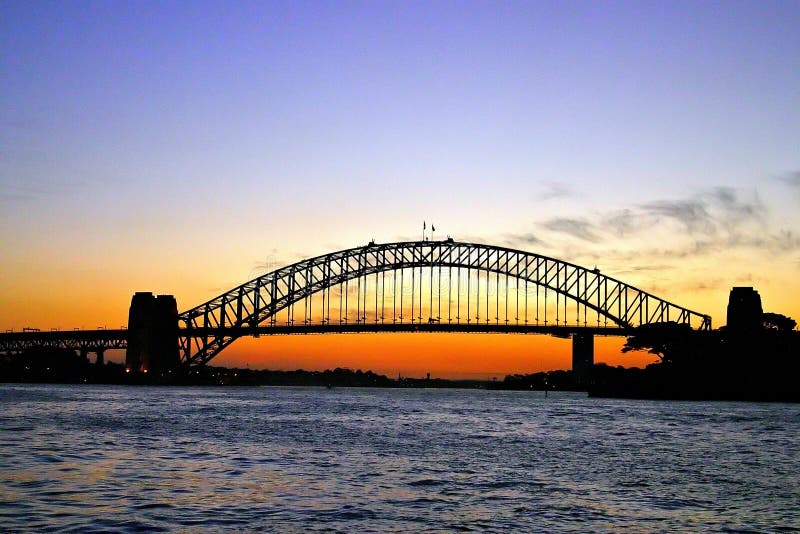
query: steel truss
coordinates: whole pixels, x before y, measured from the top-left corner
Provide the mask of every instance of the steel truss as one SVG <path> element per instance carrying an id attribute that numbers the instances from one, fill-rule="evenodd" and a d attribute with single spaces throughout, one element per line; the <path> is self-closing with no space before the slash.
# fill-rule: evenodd
<path id="1" fill-rule="evenodd" d="M 287 313 L 290 325 L 294 324 L 295 303 L 303 302 L 303 325 L 310 325 L 312 321 L 309 305 L 310 296 L 322 292 L 322 324 L 331 324 L 331 288 L 354 282 L 357 287 L 357 323 L 366 325 L 367 281 L 374 278 L 375 296 L 375 323 L 384 323 L 383 305 L 387 271 L 399 271 L 401 288 L 405 271 L 410 270 L 412 288 L 410 322 L 422 322 L 422 302 L 430 302 L 429 322 L 441 321 L 442 271 L 447 273 L 447 303 L 451 303 L 452 293 L 457 292 L 459 314 L 454 319 L 459 323 L 472 321 L 471 317 L 461 318 L 461 268 L 466 270 L 467 315 L 471 313 L 470 293 L 474 272 L 476 321 L 490 321 L 490 283 L 493 279 L 499 295 L 501 275 L 507 291 L 509 277 L 525 284 L 525 323 L 528 322 L 528 284 L 544 289 L 545 325 L 547 325 L 547 292 L 555 292 L 556 324 L 559 320 L 559 306 L 565 314 L 567 299 L 575 306 L 578 323 L 583 308 L 583 324 L 587 327 L 587 311 L 592 310 L 605 325 L 610 321 L 618 329 L 630 329 L 640 325 L 674 321 L 705 331 L 711 328 L 711 317 L 674 304 L 592 269 L 529 252 L 482 244 L 427 240 L 421 241 L 366 245 L 303 260 L 260 276 L 179 315 L 179 319 L 183 324 L 179 338 L 183 363 L 204 365 L 240 336 L 258 333 L 260 325 L 275 326 L 279 311 Z M 433 281 L 438 272 L 439 314 L 433 318 Z M 338 307 L 348 309 L 349 288 L 338 294 Z M 430 295 L 423 294 L 422 286 L 423 270 L 430 273 Z M 399 316 L 393 314 L 392 323 L 406 321 L 401 291 Z M 500 300 L 496 295 L 494 322 L 500 323 Z M 520 299 L 518 291 L 514 323 L 520 324 Z M 509 323 L 509 302 L 505 299 L 505 324 Z M 458 269 L 457 280 L 452 278 L 452 269 Z M 540 297 L 538 290 L 535 294 L 537 311 Z M 377 298 L 379 286 L 382 294 L 380 305 Z M 396 275 L 391 282 L 396 285 Z"/>
<path id="2" fill-rule="evenodd" d="M 107 350 L 127 348 L 127 331 L 123 329 L 101 330 L 54 331 L 36 332 L 7 332 L 0 334 L 0 354 L 18 354 L 31 349 L 42 348 L 70 349 L 83 353 L 94 353 L 101 354 Z"/>

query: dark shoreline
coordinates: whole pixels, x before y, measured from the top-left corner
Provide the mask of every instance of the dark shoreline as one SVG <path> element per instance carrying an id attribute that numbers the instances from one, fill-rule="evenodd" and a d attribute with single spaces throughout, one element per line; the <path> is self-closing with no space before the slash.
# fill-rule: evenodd
<path id="1" fill-rule="evenodd" d="M 67 349 L 44 349 L 13 356 L 0 356 L 0 383 L 113 384 L 120 385 L 231 386 L 283 386 L 472 389 L 534 391 L 585 391 L 590 397 L 653 400 L 703 400 L 800 403 L 800 377 L 798 373 L 797 334 L 787 336 L 791 341 L 778 350 L 761 357 L 760 365 L 752 365 L 744 355 L 755 354 L 756 342 L 763 348 L 765 340 L 782 340 L 784 336 L 753 336 L 745 342 L 738 338 L 738 350 L 731 350 L 729 337 L 718 334 L 711 337 L 705 336 L 707 345 L 694 354 L 681 349 L 679 357 L 648 366 L 644 369 L 615 367 L 596 363 L 588 374 L 582 375 L 563 370 L 523 375 L 507 375 L 501 380 L 455 380 L 439 378 L 388 377 L 373 372 L 340 368 L 322 371 L 293 370 L 289 371 L 260 370 L 209 366 L 177 369 L 159 374 L 128 372 L 123 364 L 113 362 L 95 363 Z"/>

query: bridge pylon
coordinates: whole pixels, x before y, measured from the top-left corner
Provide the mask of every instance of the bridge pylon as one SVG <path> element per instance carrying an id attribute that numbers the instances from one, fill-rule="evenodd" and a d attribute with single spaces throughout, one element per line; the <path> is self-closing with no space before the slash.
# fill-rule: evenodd
<path id="1" fill-rule="evenodd" d="M 126 369 L 130 371 L 148 373 L 148 372 L 159 373 L 172 370 L 180 365 L 178 337 L 178 315 L 176 299 L 171 295 L 161 295 L 155 296 L 149 292 L 136 292 L 132 298 L 127 332 L 128 340 L 126 352 Z"/>

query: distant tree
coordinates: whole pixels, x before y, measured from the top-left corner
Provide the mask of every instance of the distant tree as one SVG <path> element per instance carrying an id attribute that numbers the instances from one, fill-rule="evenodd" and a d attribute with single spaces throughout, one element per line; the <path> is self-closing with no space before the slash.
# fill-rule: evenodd
<path id="1" fill-rule="evenodd" d="M 767 312 L 762 314 L 762 324 L 765 329 L 778 331 L 781 332 L 788 332 L 794 330 L 797 324 L 796 321 L 791 318 L 781 314 L 775 313 Z"/>

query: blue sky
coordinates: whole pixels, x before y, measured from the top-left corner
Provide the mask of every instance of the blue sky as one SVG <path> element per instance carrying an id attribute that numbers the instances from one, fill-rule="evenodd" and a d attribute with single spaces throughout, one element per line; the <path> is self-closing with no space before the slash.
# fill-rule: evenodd
<path id="1" fill-rule="evenodd" d="M 0 218 L 6 291 L 36 291 L 36 276 L 59 264 L 59 282 L 81 289 L 91 301 L 94 287 L 118 287 L 123 304 L 135 288 L 176 293 L 183 309 L 243 279 L 268 256 L 278 263 L 368 241 L 416 237 L 424 218 L 458 238 L 507 243 L 581 263 L 595 263 L 639 285 L 722 310 L 730 285 L 760 283 L 777 304 L 788 307 L 800 263 L 800 2 L 4 2 L 0 8 Z M 6 297 L 5 305 L 20 312 L 19 297 Z"/>

